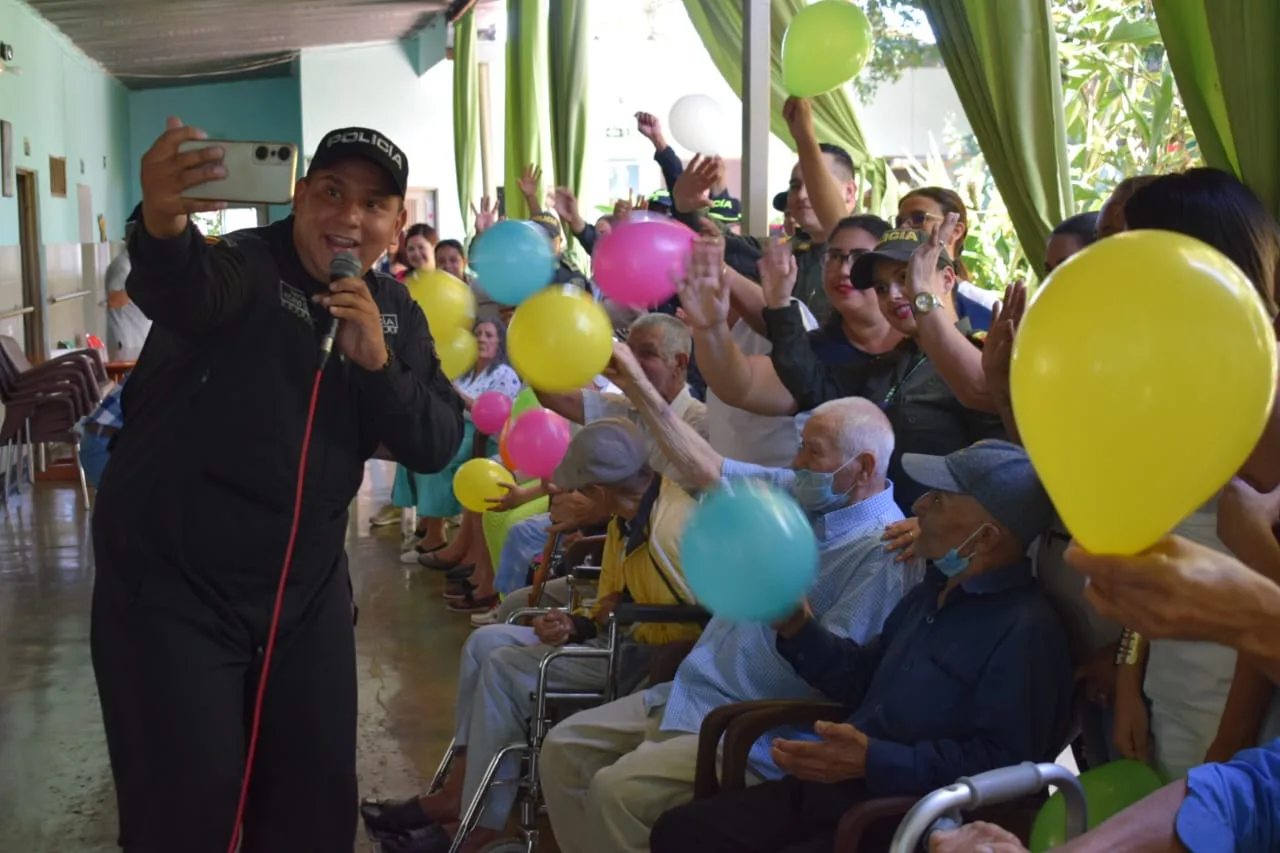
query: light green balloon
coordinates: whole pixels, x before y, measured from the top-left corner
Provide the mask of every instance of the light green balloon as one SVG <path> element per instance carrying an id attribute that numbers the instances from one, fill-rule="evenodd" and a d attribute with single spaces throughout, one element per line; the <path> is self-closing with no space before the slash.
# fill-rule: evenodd
<path id="1" fill-rule="evenodd" d="M 1141 762 L 1130 760 L 1112 762 L 1081 774 L 1079 780 L 1084 790 L 1088 809 L 1088 828 L 1093 829 L 1109 818 L 1164 786 L 1165 782 L 1156 770 Z M 1066 816 L 1064 797 L 1060 792 L 1054 794 L 1045 804 L 1036 817 L 1030 837 L 1030 850 L 1034 853 L 1042 853 L 1067 842 L 1065 830 Z"/>
<path id="2" fill-rule="evenodd" d="M 514 399 L 511 413 L 508 422 L 511 423 L 521 414 L 532 409 L 539 408 L 540 404 L 533 389 L 529 388 L 525 388 Z"/>
<path id="3" fill-rule="evenodd" d="M 798 11 L 783 36 L 781 60 L 784 90 L 796 97 L 813 97 L 837 88 L 857 76 L 869 58 L 872 47 L 872 36 L 870 23 L 862 9 L 845 0 L 821 0 Z"/>

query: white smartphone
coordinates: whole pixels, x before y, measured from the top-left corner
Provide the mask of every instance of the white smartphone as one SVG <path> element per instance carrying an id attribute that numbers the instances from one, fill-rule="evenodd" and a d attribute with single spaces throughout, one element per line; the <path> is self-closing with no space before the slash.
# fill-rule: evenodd
<path id="1" fill-rule="evenodd" d="M 250 204 L 289 204 L 292 200 L 296 174 L 298 154 L 297 146 L 290 143 L 253 141 L 236 141 L 207 139 L 183 142 L 178 150 L 185 152 L 216 146 L 224 148 L 224 156 L 221 162 L 226 170 L 226 178 L 198 184 L 185 190 L 181 195 L 187 198 Z"/>

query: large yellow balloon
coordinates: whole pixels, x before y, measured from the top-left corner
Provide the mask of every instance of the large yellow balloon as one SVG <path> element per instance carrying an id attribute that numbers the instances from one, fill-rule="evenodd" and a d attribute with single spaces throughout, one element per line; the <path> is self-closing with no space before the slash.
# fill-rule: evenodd
<path id="1" fill-rule="evenodd" d="M 500 484 L 506 484 L 513 487 L 517 484 L 512 473 L 498 463 L 488 458 L 476 458 L 468 461 L 460 467 L 454 477 L 453 486 L 455 495 L 460 503 L 467 509 L 482 513 L 492 508 L 489 499 L 501 499 L 506 492 Z"/>
<path id="2" fill-rule="evenodd" d="M 508 334 L 508 348 L 513 366 L 529 385 L 538 390 L 555 393 L 581 389 L 606 367 L 612 354 L 612 326 L 604 310 L 579 288 L 571 286 L 552 286 L 544 289 L 525 300 L 514 312 Z"/>
<path id="3" fill-rule="evenodd" d="M 455 328 L 436 338 L 436 348 L 443 372 L 451 380 L 455 380 L 471 369 L 478 358 L 478 344 L 472 331 L 460 328 Z"/>
<path id="4" fill-rule="evenodd" d="M 1216 249 L 1184 235 L 1160 231 L 1134 231 L 1108 238 L 1077 254 L 1051 274 L 1029 307 L 1015 340 L 1011 369 L 1013 408 L 1024 445 L 1066 526 L 1088 551 L 1130 555 L 1151 546 L 1212 496 L 1236 472 L 1259 440 L 1273 403 L 1277 370 L 1274 331 L 1263 304 L 1243 272 Z"/>
<path id="5" fill-rule="evenodd" d="M 476 301 L 471 289 L 463 282 L 443 270 L 416 270 L 407 276 L 404 283 L 408 287 L 411 296 L 419 305 L 426 315 L 430 329 L 435 335 L 444 336 L 446 332 L 458 328 L 472 329 L 476 315 Z"/>

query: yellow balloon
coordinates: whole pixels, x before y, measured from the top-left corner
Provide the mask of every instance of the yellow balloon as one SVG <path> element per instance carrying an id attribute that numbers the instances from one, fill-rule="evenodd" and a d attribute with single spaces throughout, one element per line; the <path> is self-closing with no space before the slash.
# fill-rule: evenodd
<path id="1" fill-rule="evenodd" d="M 414 301 L 418 303 L 426 315 L 430 329 L 434 334 L 443 336 L 448 330 L 459 328 L 472 329 L 476 315 L 476 301 L 471 289 L 463 282 L 443 270 L 415 270 L 406 277 L 405 282 Z"/>
<path id="2" fill-rule="evenodd" d="M 527 299 L 517 308 L 511 320 L 508 335 L 508 349 L 513 366 L 532 388 L 553 393 L 566 392 L 582 388 L 604 369 L 612 356 L 612 326 L 604 310 L 579 288 L 571 286 L 554 286 L 543 289 Z"/>
<path id="3" fill-rule="evenodd" d="M 1233 476 L 1259 441 L 1275 397 L 1277 370 L 1274 330 L 1261 301 L 1244 273 L 1216 249 L 1185 235 L 1160 231 L 1134 231 L 1107 238 L 1077 254 L 1050 275 L 1028 308 L 1015 340 L 1011 369 L 1012 402 L 1019 432 L 1035 467 L 1066 526 L 1085 548 L 1096 553 L 1132 554 L 1148 548 L 1198 508 Z"/>
<path id="4" fill-rule="evenodd" d="M 443 372 L 451 381 L 458 378 L 474 367 L 478 354 L 478 345 L 473 333 L 465 329 L 457 328 L 436 339 L 436 348 Z"/>
<path id="5" fill-rule="evenodd" d="M 500 499 L 506 493 L 500 484 L 516 485 L 515 479 L 511 472 L 498 463 L 488 458 L 476 458 L 468 461 L 460 467 L 454 477 L 453 486 L 455 495 L 460 503 L 469 510 L 482 513 L 492 508 L 489 499 Z"/>

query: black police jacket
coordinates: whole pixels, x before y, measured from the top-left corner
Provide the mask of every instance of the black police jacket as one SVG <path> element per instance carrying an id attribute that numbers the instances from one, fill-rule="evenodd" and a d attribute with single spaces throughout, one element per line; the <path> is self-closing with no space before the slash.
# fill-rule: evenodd
<path id="1" fill-rule="evenodd" d="M 174 240 L 155 240 L 139 227 L 128 245 L 133 265 L 126 292 L 155 323 L 123 395 L 124 423 L 102 482 L 95 517 L 95 543 L 102 537 L 113 562 L 159 563 L 208 579 L 229 598 L 270 596 L 279 576 L 293 512 L 300 454 L 321 340 L 331 317 L 309 297 L 328 288 L 305 273 L 292 242 L 293 219 L 208 242 L 193 226 Z M 392 363 L 385 370 L 369 372 L 333 354 L 323 373 L 308 458 L 300 524 L 290 585 L 306 585 L 334 572 L 342 551 L 349 506 L 362 482 L 364 465 L 381 442 L 409 469 L 424 473 L 440 471 L 454 455 L 463 437 L 462 402 L 441 370 L 424 314 L 400 282 L 372 271 L 364 278 L 379 309 Z"/>

